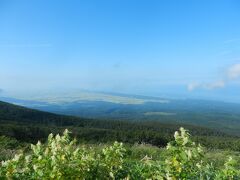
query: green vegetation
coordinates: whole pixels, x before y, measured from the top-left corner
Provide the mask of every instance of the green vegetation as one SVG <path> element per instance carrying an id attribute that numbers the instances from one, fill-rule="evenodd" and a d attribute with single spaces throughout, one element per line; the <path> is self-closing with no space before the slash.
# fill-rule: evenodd
<path id="1" fill-rule="evenodd" d="M 0 161 L 11 158 L 12 156 L 22 149 L 23 149 L 28 146 L 27 145 L 26 143 L 21 143 L 19 142 L 15 139 L 10 138 L 5 136 L 0 136 Z"/>
<path id="2" fill-rule="evenodd" d="M 155 121 L 134 121 L 102 120 L 87 119 L 69 116 L 58 115 L 54 114 L 30 109 L 2 102 L 0 102 L 0 135 L 4 136 L 11 137 L 21 142 L 35 143 L 39 140 L 44 141 L 51 132 L 56 134 L 61 132 L 65 129 L 69 129 L 73 134 L 73 136 L 78 138 L 81 142 L 94 143 L 105 143 L 117 141 L 127 143 L 127 144 L 142 143 L 149 144 L 160 147 L 165 147 L 169 141 L 173 140 L 172 135 L 179 127 L 183 126 L 190 130 L 192 133 L 194 141 L 203 145 L 211 149 L 222 149 L 240 151 L 240 141 L 238 137 L 232 136 L 219 131 L 206 128 L 199 126 L 194 126 L 185 124 L 167 123 L 163 123 Z"/>
<path id="3" fill-rule="evenodd" d="M 174 137 L 174 141 L 170 142 L 164 150 L 165 154 L 162 160 L 153 159 L 151 156 L 151 152 L 141 159 L 132 158 L 131 155 L 123 145 L 122 143 L 115 142 L 113 145 L 105 147 L 99 150 L 93 147 L 86 147 L 77 145 L 76 140 L 70 141 L 69 133 L 66 129 L 63 136 L 56 135 L 54 138 L 53 134 L 48 135 L 48 140 L 46 144 L 42 144 L 39 142 L 35 145 L 31 145 L 31 151 L 27 153 L 22 153 L 18 154 L 12 159 L 5 161 L 3 161 L 0 167 L 0 175 L 1 179 L 86 179 L 166 179 L 170 180 L 175 179 L 222 179 L 231 180 L 240 178 L 240 171 L 235 160 L 231 157 L 228 157 L 223 165 L 219 167 L 212 163 L 210 163 L 204 159 L 204 149 L 199 145 L 191 141 L 189 133 L 181 127 L 179 132 L 175 132 Z"/>
<path id="4" fill-rule="evenodd" d="M 163 99 L 155 97 L 148 97 L 116 94 L 92 93 L 76 92 L 74 93 L 64 93 L 57 95 L 53 94 L 35 98 L 28 97 L 27 100 L 12 99 L 6 98 L 6 101 L 18 103 L 32 108 L 55 113 L 95 119 L 123 120 L 134 121 L 155 121 L 182 124 L 188 124 L 210 128 L 222 131 L 228 134 L 240 136 L 240 112 L 239 114 L 240 104 L 234 103 L 218 102 L 220 101 L 185 99 Z"/>
<path id="5" fill-rule="evenodd" d="M 0 160 L 3 162 L 0 169 L 0 179 L 67 179 L 97 179 L 137 179 L 239 179 L 240 159 L 240 142 L 239 137 L 226 134 L 220 131 L 193 125 L 164 123 L 153 121 L 129 121 L 85 119 L 76 117 L 59 115 L 30 109 L 2 102 L 0 102 Z M 182 126 L 183 126 L 191 131 L 191 140 L 187 131 L 180 129 L 180 132 L 176 132 L 173 139 L 172 134 Z M 71 132 L 70 135 L 66 130 L 63 136 L 54 136 L 49 133 L 57 134 L 63 131 L 68 128 Z M 42 143 L 30 147 L 30 143 L 35 144 L 39 139 Z M 71 141 L 71 138 L 79 139 L 77 144 L 76 140 Z M 198 145 L 199 143 L 205 147 L 205 149 Z M 114 141 L 125 143 L 123 145 Z"/>

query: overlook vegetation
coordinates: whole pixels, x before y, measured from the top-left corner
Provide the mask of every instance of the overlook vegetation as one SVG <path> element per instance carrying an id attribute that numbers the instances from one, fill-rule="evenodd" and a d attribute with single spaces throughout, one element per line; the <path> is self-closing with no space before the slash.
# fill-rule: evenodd
<path id="1" fill-rule="evenodd" d="M 168 124 L 170 122 L 176 124 L 190 124 L 194 126 L 200 126 L 219 130 L 228 134 L 240 136 L 240 112 L 239 114 L 240 105 L 236 103 L 230 103 L 208 100 L 186 99 L 170 99 L 155 97 L 142 96 L 119 94 L 106 93 L 86 92 L 79 91 L 75 92 L 71 92 L 50 94 L 48 93 L 33 97 L 17 97 L 21 99 L 6 98 L 0 97 L 0 99 L 10 102 L 26 106 L 27 107 L 41 110 L 54 113 L 95 119 L 123 120 L 132 121 L 156 121 L 163 122 Z"/>
<path id="2" fill-rule="evenodd" d="M 224 133 L 220 131 L 199 126 L 195 126 L 186 124 L 167 123 L 163 123 L 155 121 L 139 121 L 107 120 L 97 120 L 60 115 L 34 110 L 14 105 L 8 103 L 0 102 L 0 135 L 14 138 L 21 142 L 35 143 L 39 140 L 44 141 L 51 132 L 56 134 L 61 132 L 67 128 L 73 133 L 73 135 L 83 142 L 94 143 L 104 143 L 118 141 L 129 144 L 140 143 L 145 143 L 160 147 L 166 146 L 169 141 L 173 140 L 172 135 L 179 127 L 183 126 L 190 130 L 192 133 L 194 141 L 199 142 L 205 146 L 212 149 L 219 149 L 240 150 L 240 142 L 238 137 Z"/>
<path id="3" fill-rule="evenodd" d="M 96 120 L 69 116 L 59 115 L 26 108 L 3 102 L 0 102 L 0 159 L 2 163 L 0 170 L 0 179 L 67 179 L 103 179 L 214 179 L 239 179 L 240 147 L 240 141 L 238 136 L 229 135 L 219 130 L 185 124 L 165 123 L 153 121 Z M 182 126 L 191 131 L 192 137 L 185 129 L 181 128 L 179 132 L 174 132 Z M 53 135 L 61 133 L 65 129 L 69 129 L 71 133 L 65 131 L 63 136 Z"/>
<path id="4" fill-rule="evenodd" d="M 240 179 L 240 171 L 236 160 L 231 157 L 226 158 L 226 162 L 219 167 L 214 163 L 210 163 L 204 159 L 204 150 L 201 146 L 191 141 L 189 133 L 184 129 L 180 127 L 180 131 L 175 132 L 174 137 L 174 141 L 170 142 L 164 150 L 166 155 L 160 160 L 152 158 L 151 152 L 140 159 L 133 159 L 122 143 L 115 142 L 113 145 L 98 149 L 95 147 L 90 147 L 80 146 L 76 144 L 76 139 L 70 140 L 69 132 L 65 129 L 63 136 L 56 135 L 54 138 L 53 134 L 48 135 L 48 140 L 46 144 L 42 144 L 39 142 L 35 145 L 31 145 L 31 152 L 16 154 L 14 158 L 1 163 L 0 170 L 0 175 L 1 179 L 86 179 L 162 179 L 166 179 L 170 180 L 175 179 Z"/>

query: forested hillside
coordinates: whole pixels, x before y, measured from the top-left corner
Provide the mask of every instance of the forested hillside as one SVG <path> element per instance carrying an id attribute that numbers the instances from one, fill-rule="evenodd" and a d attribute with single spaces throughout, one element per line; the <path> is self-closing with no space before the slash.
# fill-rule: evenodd
<path id="1" fill-rule="evenodd" d="M 223 132 L 203 127 L 184 124 L 162 123 L 155 121 L 135 121 L 101 120 L 87 119 L 44 112 L 10 104 L 4 102 L 0 102 L 0 160 L 3 160 L 0 166 L 0 178 L 5 179 L 45 179 L 51 178 L 94 179 L 98 178 L 107 179 L 121 179 L 125 178 L 136 179 L 167 179 L 171 178 L 180 179 L 230 179 L 238 179 L 240 175 L 238 163 L 240 162 L 240 142 L 239 137 L 231 136 Z M 69 129 L 71 133 L 66 130 L 62 137 L 58 135 L 55 138 L 51 133 L 56 134 L 64 131 L 64 129 Z M 182 127 L 178 133 L 174 132 L 181 126 L 183 126 L 191 131 L 192 136 Z M 71 141 L 70 138 L 75 138 L 79 141 Z M 114 141 L 125 142 L 124 146 L 120 143 Z M 200 142 L 205 148 L 197 145 Z M 37 144 L 30 146 L 30 143 Z"/>
<path id="2" fill-rule="evenodd" d="M 239 114 L 240 104 L 236 103 L 230 103 L 219 101 L 191 99 L 167 99 L 157 97 L 139 96 L 118 94 L 102 93 L 90 93 L 78 91 L 74 93 L 67 93 L 47 95 L 42 97 L 38 96 L 34 98 L 25 97 L 23 101 L 23 99 L 6 98 L 0 97 L 0 100 L 6 101 L 17 104 L 20 104 L 27 107 L 49 112 L 60 114 L 96 119 L 124 120 L 133 121 L 157 121 L 167 123 L 183 123 L 215 129 L 232 135 L 236 135 L 240 136 L 240 112 Z"/>
<path id="3" fill-rule="evenodd" d="M 237 137 L 228 135 L 220 131 L 210 129 L 199 126 L 194 126 L 185 124 L 163 123 L 152 121 L 119 121 L 87 119 L 69 116 L 58 115 L 22 107 L 3 102 L 0 102 L 0 135 L 16 138 L 18 140 L 22 142 L 30 142 L 34 143 L 38 140 L 44 140 L 50 132 L 57 133 L 61 132 L 66 128 L 72 131 L 74 136 L 78 137 L 80 141 L 89 143 L 110 142 L 117 140 L 123 142 L 132 144 L 137 143 L 146 143 L 161 147 L 165 146 L 172 139 L 172 135 L 179 127 L 183 126 L 191 131 L 194 139 L 195 140 L 210 148 L 218 148 L 225 149 L 240 150 L 240 142 Z"/>

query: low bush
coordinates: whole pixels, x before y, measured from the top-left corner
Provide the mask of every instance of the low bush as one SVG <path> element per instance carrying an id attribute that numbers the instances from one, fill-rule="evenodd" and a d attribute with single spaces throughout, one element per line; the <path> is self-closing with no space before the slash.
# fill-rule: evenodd
<path id="1" fill-rule="evenodd" d="M 240 179 L 240 171 L 237 167 L 237 165 L 233 158 L 229 157 L 222 168 L 217 168 L 212 164 L 204 161 L 204 156 L 205 152 L 202 146 L 191 141 L 190 134 L 184 128 L 180 128 L 174 135 L 175 140 L 169 143 L 166 148 L 164 160 L 155 160 L 151 158 L 151 154 L 147 155 L 140 160 L 131 159 L 128 154 L 122 143 L 115 142 L 114 145 L 103 147 L 100 151 L 90 147 L 78 146 L 75 139 L 71 140 L 68 130 L 65 130 L 62 136 L 50 134 L 46 144 L 42 144 L 39 142 L 35 145 L 31 145 L 31 152 L 18 154 L 12 159 L 2 162 L 0 168 L 0 179 L 53 179 L 139 179 L 165 179 L 169 180 L 182 179 L 194 179 L 192 180 L 200 179 L 204 180 L 213 179 L 222 179 L 231 180 Z"/>

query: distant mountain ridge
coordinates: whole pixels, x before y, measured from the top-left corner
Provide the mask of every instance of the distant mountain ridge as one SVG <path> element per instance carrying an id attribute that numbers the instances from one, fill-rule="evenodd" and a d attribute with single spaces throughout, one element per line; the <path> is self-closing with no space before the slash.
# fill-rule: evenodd
<path id="1" fill-rule="evenodd" d="M 93 92 L 85 91 L 78 91 L 76 92 L 66 92 L 56 93 L 52 92 L 39 94 L 34 96 L 22 95 L 17 95 L 13 97 L 2 97 L 3 99 L 7 99 L 13 102 L 14 102 L 14 100 L 26 102 L 29 101 L 41 103 L 47 103 L 53 105 L 59 105 L 77 102 L 86 101 L 100 101 L 119 104 L 143 104 L 147 102 L 169 103 L 169 99 L 160 98 L 135 95 L 127 95 L 116 93 Z"/>

